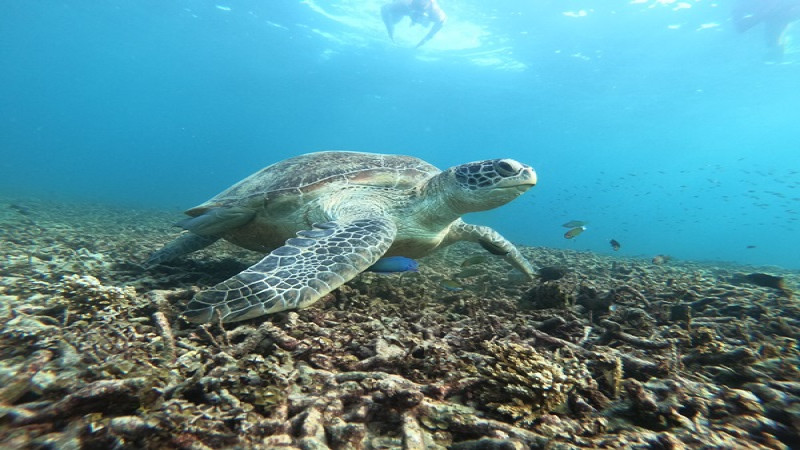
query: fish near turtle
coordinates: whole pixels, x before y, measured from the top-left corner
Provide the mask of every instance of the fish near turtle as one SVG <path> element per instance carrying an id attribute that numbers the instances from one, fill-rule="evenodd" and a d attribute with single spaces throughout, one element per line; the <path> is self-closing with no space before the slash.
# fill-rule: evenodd
<path id="1" fill-rule="evenodd" d="M 535 271 L 515 246 L 490 227 L 469 224 L 460 219 L 463 214 L 496 208 L 511 201 L 536 184 L 537 176 L 531 167 L 512 159 L 493 159 L 462 164 L 443 171 L 420 159 L 410 156 L 343 151 L 326 151 L 300 155 L 273 164 L 244 179 L 202 204 L 185 212 L 191 217 L 179 223 L 187 231 L 152 255 L 144 265 L 151 267 L 203 248 L 220 239 L 267 254 L 262 260 L 238 274 L 194 296 L 182 315 L 189 321 L 199 323 L 212 321 L 235 322 L 289 309 L 305 308 L 376 263 L 380 258 L 394 256 L 417 258 L 458 241 L 473 241 L 500 255 L 532 280 Z"/>

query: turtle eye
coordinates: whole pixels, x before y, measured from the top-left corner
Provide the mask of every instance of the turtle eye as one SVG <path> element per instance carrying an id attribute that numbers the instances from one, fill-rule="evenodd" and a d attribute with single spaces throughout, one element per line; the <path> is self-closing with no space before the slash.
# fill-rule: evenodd
<path id="1" fill-rule="evenodd" d="M 502 176 L 512 176 L 518 174 L 518 168 L 513 165 L 507 160 L 498 160 L 494 162 L 494 167 L 498 174 Z"/>

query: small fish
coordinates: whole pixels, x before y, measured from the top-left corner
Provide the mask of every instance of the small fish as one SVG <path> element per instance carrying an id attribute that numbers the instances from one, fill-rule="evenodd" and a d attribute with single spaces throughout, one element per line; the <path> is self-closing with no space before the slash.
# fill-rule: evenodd
<path id="1" fill-rule="evenodd" d="M 568 231 L 563 236 L 567 239 L 572 239 L 580 234 L 587 229 L 586 228 L 585 226 L 579 226 L 574 228 L 573 228 Z"/>
<path id="2" fill-rule="evenodd" d="M 748 245 L 747 244 L 746 249 L 755 249 L 756 247 L 756 245 Z"/>
<path id="3" fill-rule="evenodd" d="M 393 256 L 391 257 L 381 258 L 374 264 L 365 270 L 367 271 L 381 273 L 418 272 L 419 267 L 418 262 L 410 258 L 399 256 Z"/>
<path id="4" fill-rule="evenodd" d="M 671 256 L 659 254 L 659 255 L 654 256 L 652 259 L 652 263 L 658 265 L 662 265 L 666 263 L 672 259 L 672 257 Z"/>
<path id="5" fill-rule="evenodd" d="M 571 228 L 582 227 L 588 224 L 588 222 L 584 221 L 574 220 L 572 220 L 568 222 L 563 224 L 562 226 L 567 228 Z"/>
<path id="6" fill-rule="evenodd" d="M 618 251 L 621 247 L 621 245 L 617 240 L 613 239 L 611 239 L 610 242 L 610 244 L 612 248 L 614 251 Z"/>
<path id="7" fill-rule="evenodd" d="M 469 267 L 462 270 L 458 273 L 454 275 L 454 278 L 467 278 L 480 275 L 486 273 L 486 269 L 479 267 Z"/>
<path id="8" fill-rule="evenodd" d="M 473 265 L 482 264 L 488 261 L 490 259 L 485 255 L 476 255 L 466 259 L 461 263 L 460 267 L 465 268 Z"/>
<path id="9" fill-rule="evenodd" d="M 539 277 L 542 281 L 553 281 L 558 280 L 564 277 L 568 272 L 566 268 L 555 266 L 546 266 L 538 269 L 538 273 Z"/>
<path id="10" fill-rule="evenodd" d="M 464 289 L 462 284 L 460 282 L 453 280 L 444 280 L 439 283 L 439 285 L 444 289 L 450 291 L 461 291 Z"/>

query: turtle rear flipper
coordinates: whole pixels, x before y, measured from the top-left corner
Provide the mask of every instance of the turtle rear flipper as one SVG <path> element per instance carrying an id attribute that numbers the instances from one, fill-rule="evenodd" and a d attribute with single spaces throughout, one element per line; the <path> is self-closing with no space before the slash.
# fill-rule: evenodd
<path id="1" fill-rule="evenodd" d="M 176 225 L 181 227 L 198 235 L 207 236 L 218 236 L 229 230 L 239 227 L 250 221 L 255 215 L 254 209 L 243 207 L 218 207 L 207 210 L 203 214 L 180 221 Z"/>
<path id="2" fill-rule="evenodd" d="M 216 242 L 224 232 L 241 226 L 250 221 L 255 216 L 255 211 L 249 208 L 239 207 L 216 207 L 208 210 L 201 215 L 183 220 L 175 224 L 182 227 L 190 232 L 183 234 L 154 253 L 142 264 L 147 270 L 160 264 L 173 260 L 181 256 L 204 248 Z"/>
<path id="3" fill-rule="evenodd" d="M 189 232 L 183 234 L 177 238 L 163 246 L 162 248 L 155 252 L 144 262 L 143 267 L 146 269 L 150 269 L 160 264 L 171 261 L 181 256 L 204 248 L 216 242 L 219 238 L 212 236 L 211 237 L 203 236 Z"/>
<path id="4" fill-rule="evenodd" d="M 330 222 L 314 225 L 313 229 L 298 232 L 298 237 L 287 240 L 285 245 L 276 249 L 255 265 L 205 291 L 198 293 L 189 303 L 183 315 L 188 321 L 200 323 L 212 321 L 218 316 L 224 322 L 234 322 L 284 310 L 307 307 L 374 264 L 390 248 L 396 233 L 396 226 L 392 220 L 383 217 L 355 219 L 347 222 Z"/>

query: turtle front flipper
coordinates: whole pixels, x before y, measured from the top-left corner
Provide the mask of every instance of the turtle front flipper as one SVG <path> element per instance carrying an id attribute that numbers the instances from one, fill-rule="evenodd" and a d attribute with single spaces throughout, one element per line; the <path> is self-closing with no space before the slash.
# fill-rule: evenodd
<path id="1" fill-rule="evenodd" d="M 490 227 L 468 224 L 459 220 L 452 225 L 444 243 L 446 245 L 462 240 L 475 242 L 488 251 L 493 254 L 503 256 L 506 261 L 526 275 L 530 279 L 535 279 L 535 271 L 527 260 L 515 246 L 496 231 Z"/>
<path id="2" fill-rule="evenodd" d="M 224 322 L 234 322 L 284 310 L 307 307 L 374 264 L 390 247 L 396 234 L 396 227 L 393 221 L 382 217 L 357 219 L 345 222 L 330 222 L 314 225 L 313 229 L 299 232 L 297 237 L 287 240 L 285 245 L 276 249 L 255 265 L 205 291 L 198 293 L 188 304 L 184 316 L 187 320 L 198 323 L 211 321 L 218 317 Z"/>

